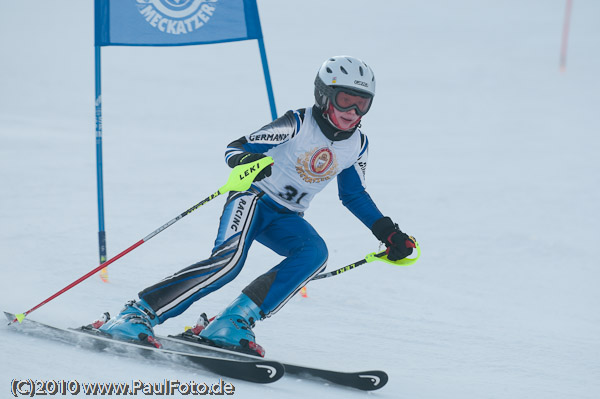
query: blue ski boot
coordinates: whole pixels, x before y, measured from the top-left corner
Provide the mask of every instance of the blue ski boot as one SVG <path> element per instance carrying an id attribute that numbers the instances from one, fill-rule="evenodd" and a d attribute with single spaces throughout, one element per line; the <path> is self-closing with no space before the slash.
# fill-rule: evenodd
<path id="1" fill-rule="evenodd" d="M 113 338 L 128 341 L 139 341 L 149 344 L 158 348 L 162 346 L 154 337 L 153 327 L 158 324 L 158 318 L 153 310 L 145 301 L 141 300 L 128 302 L 118 315 L 113 320 L 106 312 L 104 316 L 106 321 L 102 322 L 97 322 L 91 325 L 104 333 L 110 334 Z"/>
<path id="2" fill-rule="evenodd" d="M 263 348 L 255 342 L 255 335 L 252 330 L 256 321 L 262 319 L 261 310 L 246 294 L 242 294 L 230 305 L 213 321 L 208 324 L 200 333 L 200 337 L 218 346 L 225 348 L 257 355 L 264 357 L 265 352 Z"/>

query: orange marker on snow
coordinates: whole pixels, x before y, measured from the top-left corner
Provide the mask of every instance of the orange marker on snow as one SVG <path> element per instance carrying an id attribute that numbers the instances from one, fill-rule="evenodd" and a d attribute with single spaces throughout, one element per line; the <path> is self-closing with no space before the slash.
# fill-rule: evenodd
<path id="1" fill-rule="evenodd" d="M 107 268 L 103 268 L 100 272 L 99 275 L 101 279 L 104 283 L 109 283 L 108 272 Z"/>
<path id="2" fill-rule="evenodd" d="M 307 290 L 306 286 L 304 286 L 300 291 L 300 293 L 303 298 L 307 298 L 308 297 Z"/>

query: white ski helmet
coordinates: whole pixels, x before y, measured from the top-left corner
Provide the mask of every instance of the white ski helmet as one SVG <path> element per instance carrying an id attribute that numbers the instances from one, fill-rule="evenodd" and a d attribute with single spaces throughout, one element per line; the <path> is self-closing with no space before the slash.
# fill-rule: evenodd
<path id="1" fill-rule="evenodd" d="M 324 111 L 328 108 L 329 104 L 333 104 L 338 109 L 346 110 L 354 108 L 357 112 L 361 116 L 367 113 L 371 105 L 375 92 L 376 83 L 373 71 L 370 67 L 361 60 L 350 56 L 335 56 L 325 61 L 320 68 L 315 79 L 315 89 L 314 93 L 317 106 Z M 348 107 L 340 107 L 336 100 L 336 96 L 341 91 L 346 92 L 351 94 L 369 99 L 361 109 L 356 105 Z"/>

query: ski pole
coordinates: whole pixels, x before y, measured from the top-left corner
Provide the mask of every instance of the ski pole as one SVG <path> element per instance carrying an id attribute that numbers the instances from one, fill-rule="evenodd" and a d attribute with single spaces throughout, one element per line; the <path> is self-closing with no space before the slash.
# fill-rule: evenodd
<path id="1" fill-rule="evenodd" d="M 117 255 L 101 264 L 86 274 L 24 313 L 16 314 L 14 319 L 9 325 L 17 321 L 21 323 L 27 315 L 44 305 L 88 278 L 149 240 L 195 210 L 218 196 L 231 191 L 244 191 L 249 189 L 252 183 L 260 171 L 273 163 L 272 157 L 264 157 L 250 164 L 244 164 L 236 166 L 231 172 L 227 182 L 216 192 L 198 203 L 160 227 L 151 233 Z"/>
<path id="2" fill-rule="evenodd" d="M 420 246 L 413 237 L 411 237 L 417 250 L 417 256 L 414 258 L 406 258 L 395 261 L 389 260 L 385 251 L 379 252 L 380 253 L 374 252 L 367 255 L 362 259 L 349 265 L 343 267 L 332 271 L 316 275 L 312 280 L 316 280 L 335 276 L 376 260 L 382 261 L 386 263 L 398 266 L 409 266 L 415 263 L 420 258 L 421 254 Z"/>
<path id="3" fill-rule="evenodd" d="M 380 253 L 374 252 L 367 255 L 362 259 L 349 265 L 330 272 L 319 274 L 312 278 L 311 281 L 334 276 L 353 269 L 366 263 L 369 263 L 375 260 L 379 260 L 397 266 L 409 266 L 415 263 L 419 259 L 421 252 L 418 242 L 411 235 L 410 239 L 414 242 L 417 249 L 417 256 L 414 258 L 405 258 L 400 260 L 394 261 L 389 260 L 387 257 L 386 251 L 378 252 Z M 218 316 L 214 316 L 209 319 L 205 313 L 202 313 L 196 324 L 198 326 L 200 321 L 202 324 L 202 329 L 206 327 L 210 323 Z M 196 327 L 186 326 L 185 331 L 196 328 Z"/>

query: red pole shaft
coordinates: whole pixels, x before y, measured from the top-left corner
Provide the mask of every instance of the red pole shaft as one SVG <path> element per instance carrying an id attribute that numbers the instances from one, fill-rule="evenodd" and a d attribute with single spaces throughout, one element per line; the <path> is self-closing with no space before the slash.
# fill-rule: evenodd
<path id="1" fill-rule="evenodd" d="M 30 313 L 67 291 L 93 275 L 107 266 L 125 255 L 149 240 L 175 223 L 195 210 L 223 193 L 220 190 L 208 197 L 171 220 L 142 239 L 112 258 L 101 264 L 97 267 L 75 281 L 62 289 L 34 307 L 22 314 L 24 318 Z M 19 321 L 16 317 L 10 324 Z"/>
<path id="2" fill-rule="evenodd" d="M 563 26 L 562 39 L 560 59 L 560 69 L 563 73 L 566 69 L 567 52 L 568 44 L 568 40 L 570 25 L 570 21 L 572 5 L 572 0 L 567 0 L 566 5 L 564 21 Z"/>
<path id="3" fill-rule="evenodd" d="M 114 257 L 108 260 L 78 279 L 43 301 L 29 310 L 23 313 L 25 316 L 39 308 L 65 292 L 69 290 L 80 283 L 115 261 L 122 257 L 136 248 L 143 244 L 145 241 L 142 239 Z M 18 320 L 15 318 L 12 323 L 16 322 Z"/>

